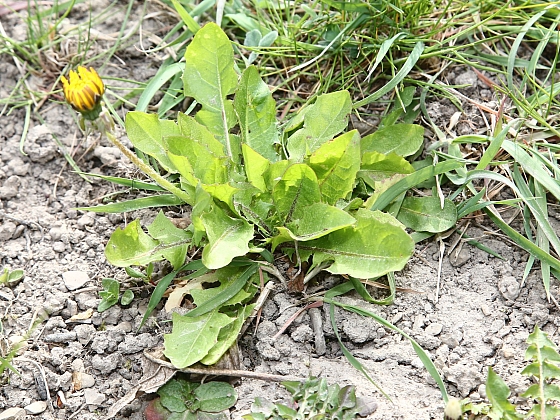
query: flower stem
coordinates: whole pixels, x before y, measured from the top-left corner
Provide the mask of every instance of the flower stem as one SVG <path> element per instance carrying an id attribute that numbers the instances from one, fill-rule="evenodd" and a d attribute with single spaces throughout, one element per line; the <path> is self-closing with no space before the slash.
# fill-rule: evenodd
<path id="1" fill-rule="evenodd" d="M 134 165 L 151 178 L 159 185 L 166 190 L 187 203 L 191 205 L 192 198 L 189 194 L 177 187 L 172 183 L 167 180 L 158 173 L 150 166 L 144 162 L 122 143 L 108 130 L 104 130 L 104 132 L 109 141 L 121 151 Z"/>

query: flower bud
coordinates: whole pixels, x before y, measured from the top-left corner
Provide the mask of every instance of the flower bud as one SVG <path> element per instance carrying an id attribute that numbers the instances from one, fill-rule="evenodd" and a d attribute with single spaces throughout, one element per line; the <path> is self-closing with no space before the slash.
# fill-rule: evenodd
<path id="1" fill-rule="evenodd" d="M 77 72 L 72 70 L 69 72 L 69 80 L 63 75 L 61 79 L 66 102 L 70 104 L 74 109 L 82 114 L 84 118 L 92 121 L 96 119 L 101 111 L 101 107 L 100 102 L 105 90 L 103 82 L 93 67 L 87 68 L 80 66 Z"/>

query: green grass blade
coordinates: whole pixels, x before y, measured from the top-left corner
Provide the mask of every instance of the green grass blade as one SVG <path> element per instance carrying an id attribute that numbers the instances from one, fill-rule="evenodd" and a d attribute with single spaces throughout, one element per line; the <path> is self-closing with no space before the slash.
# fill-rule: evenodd
<path id="1" fill-rule="evenodd" d="M 523 249 L 537 258 L 541 261 L 543 261 L 551 266 L 556 271 L 560 272 L 560 261 L 541 249 L 535 244 L 511 227 L 490 209 L 485 207 L 484 211 L 495 224 L 513 241 Z"/>
<path id="2" fill-rule="evenodd" d="M 379 50 L 374 63 L 371 67 L 365 80 L 368 81 L 371 76 L 377 67 L 382 61 L 385 57 L 387 53 L 390 49 L 394 42 L 406 37 L 409 34 L 402 32 L 400 32 L 395 35 L 389 39 L 385 40 L 382 44 Z"/>
<path id="3" fill-rule="evenodd" d="M 517 123 L 516 119 L 509 122 L 490 143 L 490 145 L 484 153 L 476 167 L 477 170 L 482 170 L 486 168 L 491 162 L 497 154 L 501 148 L 504 141 L 509 130 L 513 124 Z"/>
<path id="4" fill-rule="evenodd" d="M 156 191 L 161 192 L 166 190 L 156 184 L 125 178 L 108 176 L 100 174 L 90 173 L 82 173 L 81 174 L 95 178 L 99 178 L 113 183 L 119 185 L 125 186 L 133 189 L 137 189 L 151 191 Z"/>
<path id="5" fill-rule="evenodd" d="M 397 73 L 389 82 L 380 89 L 367 97 L 357 102 L 353 106 L 354 109 L 364 106 L 377 100 L 398 86 L 402 81 L 410 72 L 420 57 L 425 47 L 423 42 L 419 41 L 416 44 L 410 55 L 399 71 Z"/>
<path id="6" fill-rule="evenodd" d="M 427 166 L 409 175 L 397 182 L 390 188 L 379 196 L 379 197 L 372 205 L 371 210 L 382 210 L 388 206 L 394 199 L 411 188 L 425 181 L 434 176 L 457 169 L 463 166 L 464 164 L 456 160 L 448 160 L 450 161 L 441 162 L 433 166 Z"/>
<path id="7" fill-rule="evenodd" d="M 231 285 L 219 293 L 211 299 L 198 306 L 187 313 L 187 317 L 196 317 L 210 312 L 225 303 L 237 294 L 247 283 L 251 276 L 257 272 L 259 265 L 256 263 L 252 263 L 245 270 Z"/>
<path id="8" fill-rule="evenodd" d="M 186 10 L 182 6 L 177 0 L 171 0 L 174 7 L 185 24 L 190 31 L 194 34 L 200 29 L 200 26 Z"/>
<path id="9" fill-rule="evenodd" d="M 205 273 L 204 268 L 205 268 L 200 260 L 195 260 L 184 265 L 177 270 L 173 271 L 162 278 L 158 283 L 151 296 L 145 313 L 138 329 L 142 327 L 147 319 L 162 299 L 165 292 L 178 273 L 184 271 L 195 271 L 201 275 Z"/>
<path id="10" fill-rule="evenodd" d="M 432 377 L 438 385 L 444 402 L 448 402 L 448 397 L 444 383 L 435 366 L 430 358 L 417 342 L 411 337 L 403 331 L 398 328 L 385 319 L 374 313 L 353 305 L 348 305 L 334 300 L 333 298 L 347 292 L 348 288 L 347 284 L 351 282 L 346 282 L 328 291 L 324 298 L 324 302 L 331 304 L 331 323 L 334 318 L 334 310 L 332 305 L 336 305 L 346 310 L 365 316 L 373 318 L 383 326 L 400 334 L 404 337 L 409 340 L 418 356 Z M 352 359 L 362 368 L 358 370 L 363 371 L 365 370 L 359 362 L 352 357 Z M 337 331 L 336 326 L 333 325 L 335 333 Z M 370 381 L 372 380 L 367 376 Z"/>
<path id="11" fill-rule="evenodd" d="M 160 88 L 178 73 L 184 69 L 184 63 L 174 63 L 170 65 L 164 64 L 146 86 L 137 103 L 136 110 L 139 111 L 146 112 L 149 104 L 153 97 L 160 89 Z"/>
<path id="12" fill-rule="evenodd" d="M 550 5 L 540 12 L 531 17 L 523 26 L 520 31 L 511 47 L 509 55 L 508 54 L 507 71 L 506 76 L 507 80 L 508 88 L 513 92 L 517 90 L 514 84 L 513 79 L 513 73 L 515 65 L 515 62 L 519 48 L 523 39 L 527 33 L 530 28 L 543 16 L 552 5 Z"/>
<path id="13" fill-rule="evenodd" d="M 81 207 L 76 209 L 78 210 L 85 211 L 111 213 L 119 213 L 153 207 L 157 207 L 174 206 L 184 204 L 184 201 L 172 194 L 164 194 L 155 196 L 139 198 L 122 202 L 89 207 Z"/>

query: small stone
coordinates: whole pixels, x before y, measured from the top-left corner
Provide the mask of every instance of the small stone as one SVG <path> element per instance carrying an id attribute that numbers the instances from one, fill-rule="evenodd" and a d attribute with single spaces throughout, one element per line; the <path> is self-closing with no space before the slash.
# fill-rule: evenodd
<path id="1" fill-rule="evenodd" d="M 440 334 L 443 328 L 443 325 L 439 323 L 432 323 L 426 327 L 425 330 L 426 334 L 433 335 L 431 336 L 436 336 Z"/>
<path id="2" fill-rule="evenodd" d="M 301 343 L 310 341 L 313 337 L 313 332 L 311 328 L 307 325 L 306 324 L 302 324 L 294 329 L 294 330 L 291 334 L 291 338 L 296 342 Z"/>
<path id="3" fill-rule="evenodd" d="M 86 373 L 82 373 L 82 380 L 81 385 L 82 383 L 82 388 L 90 388 L 94 386 L 96 381 L 95 380 L 94 376 L 91 375 Z"/>
<path id="4" fill-rule="evenodd" d="M 55 252 L 61 253 L 65 251 L 66 249 L 66 247 L 64 243 L 59 241 L 53 243 L 52 248 Z"/>
<path id="5" fill-rule="evenodd" d="M 425 317 L 421 314 L 420 314 L 415 317 L 414 322 L 412 329 L 415 331 L 418 331 L 424 326 L 425 322 Z"/>
<path id="6" fill-rule="evenodd" d="M 68 271 L 62 274 L 64 283 L 67 289 L 71 291 L 76 290 L 82 287 L 90 280 L 89 276 L 86 272 L 80 271 Z"/>
<path id="7" fill-rule="evenodd" d="M 17 227 L 13 222 L 9 221 L 6 221 L 2 224 L 0 224 L 0 241 L 7 241 L 11 239 L 13 237 Z"/>
<path id="8" fill-rule="evenodd" d="M 65 332 L 49 334 L 44 337 L 45 342 L 58 343 L 62 343 L 76 340 L 77 336 L 76 332 L 72 331 L 68 332 Z"/>
<path id="9" fill-rule="evenodd" d="M 454 348 L 460 345 L 460 339 L 459 339 L 452 334 L 445 334 L 440 337 L 441 342 L 448 346 L 450 348 Z"/>
<path id="10" fill-rule="evenodd" d="M 498 280 L 498 288 L 500 292 L 506 299 L 511 300 L 515 300 L 519 296 L 520 292 L 520 288 L 519 284 L 516 279 L 512 276 L 504 276 Z"/>
<path id="11" fill-rule="evenodd" d="M 98 406 L 102 404 L 105 400 L 105 395 L 101 393 L 94 389 L 85 389 L 84 393 L 85 401 L 87 405 L 93 405 Z"/>
<path id="12" fill-rule="evenodd" d="M 0 420 L 18 420 L 22 419 L 26 415 L 26 411 L 22 408 L 14 407 L 12 407 L 0 413 Z"/>
<path id="13" fill-rule="evenodd" d="M 47 402 L 45 401 L 35 401 L 24 408 L 27 413 L 32 415 L 36 415 L 42 413 L 46 410 L 47 406 Z"/>
<path id="14" fill-rule="evenodd" d="M 450 264 L 454 267 L 460 267 L 464 265 L 470 260 L 471 256 L 471 251 L 466 247 L 462 247 L 459 251 L 455 250 L 452 253 L 449 258 L 449 260 Z"/>
<path id="15" fill-rule="evenodd" d="M 515 352 L 513 349 L 505 347 L 502 350 L 503 357 L 506 359 L 511 359 L 515 357 Z"/>
<path id="16" fill-rule="evenodd" d="M 95 327 L 89 324 L 82 324 L 74 326 L 74 332 L 76 333 L 78 341 L 83 345 L 87 345 L 93 338 L 96 332 Z"/>
<path id="17" fill-rule="evenodd" d="M 83 230 L 87 226 L 93 226 L 95 222 L 95 220 L 91 213 L 86 213 L 77 220 L 77 223 L 79 227 Z"/>
<path id="18" fill-rule="evenodd" d="M 158 337 L 153 335 L 149 333 L 144 333 L 137 336 L 126 336 L 124 341 L 118 345 L 118 350 L 123 354 L 130 354 L 137 353 L 142 351 L 146 348 L 150 348 L 155 346 L 158 342 Z"/>

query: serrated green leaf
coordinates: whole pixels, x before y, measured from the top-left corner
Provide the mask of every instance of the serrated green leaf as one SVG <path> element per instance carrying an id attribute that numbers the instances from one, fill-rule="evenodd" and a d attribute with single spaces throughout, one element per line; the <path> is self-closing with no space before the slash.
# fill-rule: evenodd
<path id="1" fill-rule="evenodd" d="M 556 349 L 556 344 L 549 339 L 546 333 L 542 332 L 538 326 L 539 325 L 535 325 L 534 331 L 529 335 L 527 339 L 527 343 L 536 346 L 537 348 L 541 348 L 548 347 L 554 350 Z M 550 360 L 560 361 L 560 355 Z M 529 346 L 529 348 L 534 348 L 533 346 Z M 528 359 L 528 357 L 525 358 Z"/>
<path id="2" fill-rule="evenodd" d="M 302 217 L 287 224 L 286 227 L 277 227 L 279 234 L 272 239 L 272 247 L 273 251 L 280 243 L 291 241 L 308 241 L 317 239 L 337 230 L 350 226 L 356 222 L 356 219 L 346 212 L 333 206 L 323 203 L 314 203 L 303 210 Z"/>
<path id="3" fill-rule="evenodd" d="M 222 184 L 214 184 L 210 185 L 206 184 L 201 184 L 202 188 L 206 191 L 215 199 L 227 204 L 229 208 L 233 211 L 235 211 L 234 203 L 233 202 L 233 197 L 238 190 L 239 189 L 229 184 L 226 183 Z"/>
<path id="4" fill-rule="evenodd" d="M 241 307 L 236 314 L 235 321 L 222 328 L 218 336 L 218 341 L 215 346 L 211 348 L 206 356 L 200 362 L 206 365 L 212 365 L 218 362 L 223 355 L 228 351 L 237 340 L 244 323 L 251 313 L 255 305 L 246 305 Z"/>
<path id="5" fill-rule="evenodd" d="M 509 403 L 508 399 L 511 393 L 509 388 L 503 380 L 495 373 L 491 367 L 489 367 L 486 385 L 486 390 L 487 396 L 492 405 L 489 415 L 493 419 L 492 414 L 499 416 L 505 420 L 521 419 L 522 417 L 517 414 L 515 410 L 515 406 Z"/>
<path id="6" fill-rule="evenodd" d="M 357 172 L 360 167 L 360 137 L 357 131 L 353 130 L 323 144 L 309 157 L 309 165 L 314 171 L 317 177 L 323 201 L 334 206 L 337 201 L 346 197 L 353 189 Z"/>
<path id="7" fill-rule="evenodd" d="M 310 205 L 321 201 L 321 192 L 319 188 L 318 181 L 314 171 L 307 164 L 293 164 L 287 168 L 279 180 L 277 181 L 272 190 L 272 196 L 279 216 L 284 224 L 288 223 L 303 216 L 304 208 Z M 275 167 L 272 164 L 271 168 Z"/>
<path id="8" fill-rule="evenodd" d="M 200 403 L 200 410 L 207 412 L 219 412 L 227 409 L 234 405 L 237 400 L 237 393 L 234 388 L 230 384 L 223 382 L 214 382 L 203 383 L 193 392 Z"/>
<path id="9" fill-rule="evenodd" d="M 288 138 L 287 145 L 287 149 L 291 160 L 301 161 L 316 150 L 324 143 L 330 140 L 345 129 L 348 123 L 348 115 L 351 111 L 352 107 L 349 91 L 339 91 L 319 96 L 314 104 L 308 107 L 305 112 L 303 128 L 297 131 Z"/>
<path id="10" fill-rule="evenodd" d="M 242 142 L 269 161 L 274 162 L 278 160 L 279 156 L 274 146 L 279 143 L 276 116 L 276 104 L 268 87 L 261 79 L 257 69 L 253 66 L 249 66 L 242 74 L 234 101 L 234 107 L 239 119 Z"/>
<path id="11" fill-rule="evenodd" d="M 441 202 L 438 196 L 430 196 L 428 197 L 405 197 L 402 203 L 398 214 L 397 219 L 407 227 L 416 231 L 425 231 L 433 233 L 443 232 L 455 226 L 457 221 L 457 212 L 455 204 L 450 200 L 444 198 L 444 206 L 442 210 L 441 206 Z"/>
<path id="12" fill-rule="evenodd" d="M 248 181 L 262 192 L 266 191 L 266 183 L 264 177 L 265 173 L 269 167 L 271 162 L 254 150 L 247 144 L 242 144 L 242 152 L 243 156 L 245 173 L 246 173 Z"/>
<path id="13" fill-rule="evenodd" d="M 108 309 L 118 303 L 120 285 L 118 281 L 114 279 L 108 278 L 104 278 L 102 281 L 103 291 L 99 292 L 100 297 L 102 299 L 98 306 L 98 312 L 102 312 Z"/>
<path id="14" fill-rule="evenodd" d="M 403 157 L 414 155 L 419 150 L 423 143 L 424 128 L 415 124 L 397 124 L 382 128 L 371 134 L 362 138 L 361 145 L 362 154 L 371 151 L 375 151 L 387 155 L 392 152 Z"/>
<path id="15" fill-rule="evenodd" d="M 185 55 L 186 63 L 183 78 L 185 96 L 191 96 L 204 107 L 196 114 L 196 119 L 201 122 L 214 134 L 218 136 L 224 145 L 228 156 L 232 157 L 232 151 L 229 139 L 229 129 L 236 124 L 232 102 L 225 98 L 234 92 L 237 85 L 237 75 L 234 69 L 233 50 L 230 40 L 218 25 L 210 22 L 198 31 L 186 50 Z"/>
<path id="16" fill-rule="evenodd" d="M 174 366 L 179 369 L 187 367 L 199 361 L 207 355 L 209 351 L 216 343 L 220 329 L 234 321 L 234 319 L 215 310 L 197 317 L 193 317 L 185 316 L 174 313 L 172 318 L 173 326 L 172 334 L 164 334 L 164 353 Z"/>
<path id="17" fill-rule="evenodd" d="M 180 134 L 179 128 L 173 121 L 165 120 L 159 120 L 157 114 L 149 114 L 137 111 L 127 112 L 125 120 L 125 126 L 128 137 L 132 144 L 138 149 L 144 153 L 153 157 L 169 172 L 176 172 L 175 168 L 168 156 L 163 143 L 163 138 L 167 136 L 176 135 Z"/>
<path id="18" fill-rule="evenodd" d="M 253 226 L 243 219 L 232 218 L 216 204 L 212 203 L 207 210 L 199 217 L 204 226 L 209 243 L 204 248 L 202 254 L 202 261 L 205 266 L 210 269 L 217 269 L 228 265 L 234 257 L 244 255 L 249 252 L 249 241 L 253 238 L 254 232 Z"/>
<path id="19" fill-rule="evenodd" d="M 152 223 L 148 227 L 148 233 L 162 244 L 168 244 L 166 245 L 178 244 L 174 246 L 169 246 L 165 249 L 161 251 L 161 255 L 172 264 L 172 266 L 176 269 L 182 265 L 185 261 L 190 241 L 190 234 L 184 230 L 178 228 L 160 211 Z"/>
<path id="20" fill-rule="evenodd" d="M 556 385 L 544 384 L 543 388 L 544 392 L 544 398 L 545 402 L 556 400 L 556 401 L 560 401 L 560 388 Z M 540 384 L 533 384 L 520 396 L 527 398 L 533 398 L 542 401 L 542 397 L 540 388 Z"/>
<path id="21" fill-rule="evenodd" d="M 550 363 L 545 360 L 541 362 L 543 363 L 534 362 L 524 368 L 521 373 L 527 375 L 533 375 L 538 378 L 540 377 L 542 368 L 542 375 L 544 375 L 543 379 L 553 379 L 551 378 L 560 379 L 560 368 L 554 364 Z"/>
<path id="22" fill-rule="evenodd" d="M 310 242 L 299 244 L 299 249 L 314 253 L 313 262 L 315 266 L 323 262 L 334 262 L 326 270 L 334 274 L 346 274 L 358 278 L 376 278 L 389 272 L 401 270 L 412 255 L 414 248 L 414 243 L 412 239 L 405 231 L 403 225 L 390 215 L 377 211 L 373 212 L 361 208 L 355 215 L 357 223 L 353 226 L 335 231 L 324 237 Z"/>
<path id="23" fill-rule="evenodd" d="M 527 414 L 526 418 L 531 418 L 532 415 L 538 420 L 554 420 L 559 418 L 560 414 L 560 408 L 550 405 L 545 405 L 545 413 L 546 419 L 542 419 L 540 413 L 541 415 L 541 404 L 535 404 Z"/>

